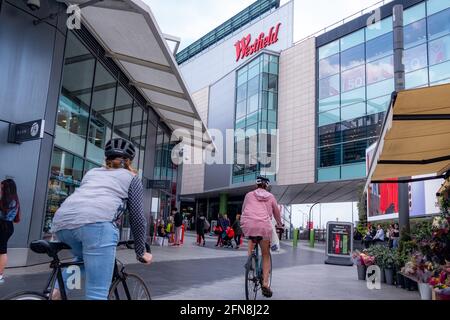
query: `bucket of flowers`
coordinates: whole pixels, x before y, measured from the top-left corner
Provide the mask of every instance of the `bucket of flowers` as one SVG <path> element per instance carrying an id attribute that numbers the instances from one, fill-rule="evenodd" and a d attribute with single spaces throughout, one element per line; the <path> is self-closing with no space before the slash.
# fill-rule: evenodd
<path id="1" fill-rule="evenodd" d="M 443 300 L 450 301 L 450 262 L 447 262 L 447 264 L 441 267 L 441 271 L 436 273 L 436 276 L 430 278 L 429 283 L 433 290 L 433 300 Z"/>
<path id="2" fill-rule="evenodd" d="M 352 259 L 353 263 L 357 266 L 358 280 L 362 280 L 362 281 L 366 280 L 366 276 L 367 268 L 368 267 L 374 264 L 375 260 L 375 258 L 374 257 L 369 255 L 366 251 L 361 252 L 357 250 L 355 250 L 352 254 Z"/>

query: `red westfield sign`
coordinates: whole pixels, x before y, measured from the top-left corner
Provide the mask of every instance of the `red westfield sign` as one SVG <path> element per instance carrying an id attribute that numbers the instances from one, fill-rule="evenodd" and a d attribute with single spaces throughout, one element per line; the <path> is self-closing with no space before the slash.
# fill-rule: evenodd
<path id="1" fill-rule="evenodd" d="M 263 31 L 256 40 L 252 43 L 251 35 L 249 35 L 236 42 L 235 46 L 236 50 L 236 61 L 243 59 L 261 50 L 277 42 L 278 38 L 279 29 L 282 23 L 278 23 L 276 26 L 271 28 L 267 37 Z"/>

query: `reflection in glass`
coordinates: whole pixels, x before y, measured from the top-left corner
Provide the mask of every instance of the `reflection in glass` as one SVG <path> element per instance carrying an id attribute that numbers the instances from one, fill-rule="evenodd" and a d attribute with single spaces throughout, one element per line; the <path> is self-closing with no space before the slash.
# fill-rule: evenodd
<path id="1" fill-rule="evenodd" d="M 121 137 L 129 140 L 130 133 L 131 121 L 131 117 L 133 105 L 133 99 L 123 87 L 120 84 L 117 90 L 116 104 L 114 118 L 114 137 Z"/>
<path id="2" fill-rule="evenodd" d="M 112 137 L 112 125 L 114 110 L 114 104 L 116 93 L 116 81 L 101 63 L 97 63 L 94 84 L 94 92 L 92 102 L 91 115 L 91 119 L 89 127 L 89 133 L 87 149 L 87 158 L 99 164 L 103 163 L 104 151 L 104 147 L 106 143 Z"/>
<path id="3" fill-rule="evenodd" d="M 393 56 L 389 56 L 391 57 L 384 58 L 380 60 L 373 62 L 367 64 L 367 83 L 370 84 L 389 79 L 394 77 Z"/>
<path id="4" fill-rule="evenodd" d="M 347 50 L 341 53 L 341 65 L 342 71 L 353 68 L 362 64 L 365 62 L 365 46 L 366 45 L 362 44 Z"/>
<path id="5" fill-rule="evenodd" d="M 426 31 L 426 21 L 424 18 L 423 20 L 415 22 L 409 25 L 404 28 L 404 38 L 405 48 L 407 48 L 415 46 L 422 43 L 426 42 L 427 38 Z"/>
<path id="6" fill-rule="evenodd" d="M 404 58 L 405 72 L 409 72 L 427 67 L 428 63 L 427 59 L 427 45 L 425 44 L 409 49 L 410 50 L 405 50 L 404 54 Z"/>
<path id="7" fill-rule="evenodd" d="M 385 56 L 393 54 L 393 33 L 388 33 L 388 34 L 381 36 L 366 43 L 366 58 L 368 62 L 379 59 Z"/>
<path id="8" fill-rule="evenodd" d="M 450 33 L 450 9 L 447 9 L 436 14 L 428 17 L 428 32 L 429 40 L 435 39 L 448 34 Z"/>
<path id="9" fill-rule="evenodd" d="M 336 74 L 340 71 L 339 57 L 339 53 L 335 55 L 330 57 L 319 61 L 319 79 L 320 79 Z"/>
<path id="10" fill-rule="evenodd" d="M 340 93 L 340 76 L 338 73 L 337 75 L 327 78 L 320 80 L 319 81 L 319 98 L 320 100 L 337 95 Z"/>
<path id="11" fill-rule="evenodd" d="M 349 91 L 365 86 L 365 81 L 366 83 L 365 76 L 365 65 L 358 67 L 346 71 L 341 73 L 342 92 L 345 92 Z"/>
<path id="12" fill-rule="evenodd" d="M 336 144 L 338 145 L 333 145 L 320 148 L 319 149 L 319 159 L 320 167 L 329 167 L 339 165 L 341 164 L 341 153 L 342 145 L 340 144 Z"/>
<path id="13" fill-rule="evenodd" d="M 450 36 L 446 36 L 439 39 L 429 42 L 429 53 L 430 65 L 433 65 L 441 63 L 450 60 Z"/>

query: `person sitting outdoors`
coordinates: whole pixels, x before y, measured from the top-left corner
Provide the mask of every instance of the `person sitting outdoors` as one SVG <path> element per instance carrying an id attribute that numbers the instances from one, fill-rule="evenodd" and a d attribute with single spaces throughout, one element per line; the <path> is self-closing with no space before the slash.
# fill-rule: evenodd
<path id="1" fill-rule="evenodd" d="M 384 230 L 383 229 L 381 225 L 379 224 L 377 227 L 377 231 L 374 237 L 373 238 L 373 243 L 375 244 L 384 242 L 385 238 Z"/>

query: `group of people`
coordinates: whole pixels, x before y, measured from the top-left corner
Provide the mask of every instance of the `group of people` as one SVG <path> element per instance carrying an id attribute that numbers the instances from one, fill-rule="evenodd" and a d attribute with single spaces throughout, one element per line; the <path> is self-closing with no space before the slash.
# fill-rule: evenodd
<path id="1" fill-rule="evenodd" d="M 389 227 L 386 233 L 382 226 L 378 223 L 377 227 L 373 226 L 367 230 L 366 234 L 362 240 L 362 241 L 366 248 L 370 247 L 372 245 L 385 243 L 386 239 L 388 241 L 387 245 L 391 248 L 397 248 L 398 246 L 400 234 L 399 226 L 398 222 L 389 226 Z"/>
<path id="2" fill-rule="evenodd" d="M 170 239 L 173 234 L 174 239 L 172 246 L 180 246 L 182 241 L 182 235 L 183 217 L 182 213 L 178 211 L 177 207 L 173 207 L 171 211 L 171 215 L 167 218 L 167 225 L 162 218 L 157 224 L 157 233 L 158 237 Z"/>
<path id="3" fill-rule="evenodd" d="M 234 240 L 236 249 L 239 249 L 241 244 L 241 240 L 243 233 L 241 226 L 241 215 L 237 214 L 235 220 L 232 225 L 226 213 L 225 215 L 219 217 L 217 226 L 214 231 L 218 238 L 217 239 L 216 247 L 220 246 L 221 247 L 234 248 L 232 240 Z"/>
<path id="4" fill-rule="evenodd" d="M 55 214 L 51 231 L 55 234 L 58 240 L 70 246 L 75 260 L 84 262 L 83 266 L 85 278 L 85 294 L 87 300 L 107 300 L 113 274 L 117 245 L 119 241 L 119 220 L 125 212 L 124 208 L 128 208 L 131 230 L 135 244 L 136 260 L 149 265 L 153 258 L 151 253 L 146 251 L 147 223 L 144 213 L 144 195 L 142 182 L 132 164 L 136 154 L 136 149 L 132 142 L 122 138 L 115 138 L 106 143 L 104 152 L 106 164 L 102 167 L 91 169 L 85 175 L 79 187 L 62 204 Z M 270 243 L 272 235 L 272 217 L 276 218 L 277 226 L 282 227 L 280 212 L 275 198 L 269 191 L 269 179 L 259 176 L 256 181 L 256 189 L 245 196 L 241 215 L 237 216 L 232 226 L 226 215 L 218 222 L 224 230 L 233 230 L 235 243 L 239 247 L 241 235 L 260 239 L 263 264 L 263 275 L 262 292 L 265 297 L 272 297 L 272 292 L 269 285 L 270 259 Z M 11 180 L 6 180 L 1 183 L 0 216 L 0 282 L 3 281 L 3 274 L 7 260 L 7 244 L 14 230 L 13 223 L 20 221 L 20 206 L 15 183 Z M 175 238 L 175 246 L 180 246 L 183 217 L 176 207 L 172 209 Z M 201 240 L 205 243 L 204 232 L 206 220 L 200 217 L 197 230 Z M 60 299 L 61 295 L 58 288 L 54 288 L 51 294 L 54 300 Z M 251 255 L 255 245 L 254 241 L 249 241 L 247 254 Z M 161 233 L 165 233 L 163 224 L 158 229 Z M 220 245 L 222 241 L 220 237 L 216 245 Z"/>

